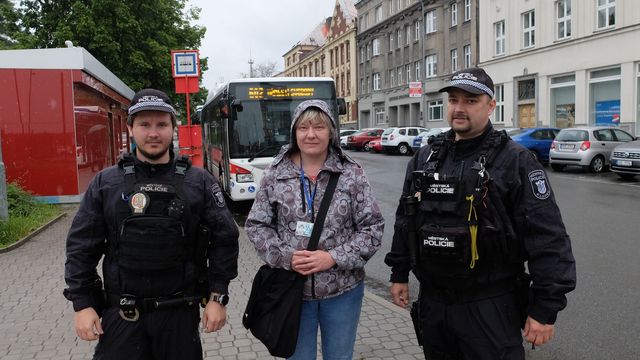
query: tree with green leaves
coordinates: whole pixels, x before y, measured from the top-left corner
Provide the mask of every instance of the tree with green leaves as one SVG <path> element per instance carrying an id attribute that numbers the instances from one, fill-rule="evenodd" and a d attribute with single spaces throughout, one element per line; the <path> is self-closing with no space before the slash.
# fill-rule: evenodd
<path id="1" fill-rule="evenodd" d="M 187 8 L 187 0 L 22 0 L 18 9 L 22 26 L 27 36 L 19 40 L 21 47 L 36 48 L 63 47 L 66 40 L 71 40 L 75 46 L 82 46 L 135 91 L 149 87 L 162 90 L 171 95 L 177 108 L 184 110 L 185 98 L 184 94 L 174 94 L 174 82 L 172 76 L 170 50 L 198 49 L 207 29 L 191 23 L 199 18 L 201 9 L 194 7 Z M 191 94 L 192 109 L 198 104 L 204 103 L 208 91 L 201 87 L 199 93 Z M 200 58 L 201 75 L 207 68 L 207 58 Z"/>
<path id="2" fill-rule="evenodd" d="M 0 0 L 0 50 L 5 49 L 9 49 L 18 47 L 18 42 L 15 38 L 20 31 L 18 24 L 19 16 L 11 0 Z"/>

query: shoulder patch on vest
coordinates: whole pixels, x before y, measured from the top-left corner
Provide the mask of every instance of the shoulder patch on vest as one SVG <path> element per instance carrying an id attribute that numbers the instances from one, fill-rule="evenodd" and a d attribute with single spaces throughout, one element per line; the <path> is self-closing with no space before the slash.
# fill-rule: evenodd
<path id="1" fill-rule="evenodd" d="M 225 205 L 224 197 L 218 183 L 214 183 L 210 188 L 211 193 L 213 197 L 214 201 L 218 207 L 224 207 Z"/>
<path id="2" fill-rule="evenodd" d="M 536 170 L 529 173 L 528 176 L 532 189 L 533 195 L 537 198 L 541 200 L 545 200 L 545 199 L 549 198 L 551 192 L 549 187 L 545 172 L 542 170 Z"/>

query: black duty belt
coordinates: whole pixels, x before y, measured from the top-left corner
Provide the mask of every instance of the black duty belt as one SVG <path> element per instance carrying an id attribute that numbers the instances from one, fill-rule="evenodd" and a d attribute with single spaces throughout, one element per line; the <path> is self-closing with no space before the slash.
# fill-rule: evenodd
<path id="1" fill-rule="evenodd" d="M 480 286 L 476 288 L 462 289 L 440 288 L 436 288 L 425 285 L 421 289 L 422 294 L 428 298 L 441 303 L 450 304 L 459 304 L 477 301 L 506 294 L 515 291 L 516 280 L 509 279 Z"/>
<path id="2" fill-rule="evenodd" d="M 182 306 L 194 306 L 200 304 L 205 298 L 202 296 L 186 296 L 183 294 L 176 294 L 168 296 L 155 298 L 141 298 L 130 295 L 122 294 L 123 295 L 109 294 L 107 296 L 107 302 L 108 306 L 114 306 L 120 308 L 122 317 L 127 318 L 132 321 L 136 320 L 139 313 L 149 312 Z"/>

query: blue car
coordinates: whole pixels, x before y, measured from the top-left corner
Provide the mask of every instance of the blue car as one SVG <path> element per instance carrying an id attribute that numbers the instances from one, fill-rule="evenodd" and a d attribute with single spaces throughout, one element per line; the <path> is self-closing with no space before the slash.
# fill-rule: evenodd
<path id="1" fill-rule="evenodd" d="M 551 144 L 560 130 L 557 128 L 544 128 L 523 128 L 518 131 L 513 132 L 509 134 L 513 140 L 530 150 L 530 151 L 535 158 L 543 164 L 548 164 L 549 160 L 549 153 Z"/>

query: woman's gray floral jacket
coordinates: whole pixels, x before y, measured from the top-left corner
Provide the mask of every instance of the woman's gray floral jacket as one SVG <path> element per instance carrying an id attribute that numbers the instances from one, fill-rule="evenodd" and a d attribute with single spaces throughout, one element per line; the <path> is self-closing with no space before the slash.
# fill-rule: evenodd
<path id="1" fill-rule="evenodd" d="M 317 188 L 313 203 L 313 212 L 315 218 L 326 189 L 331 172 L 341 172 L 332 201 L 329 207 L 323 230 L 320 237 L 318 249 L 328 251 L 337 264 L 327 271 L 316 273 L 308 277 L 304 289 L 304 298 L 329 298 L 342 294 L 359 284 L 364 278 L 364 265 L 380 247 L 383 235 L 384 221 L 380 210 L 373 196 L 369 182 L 361 166 L 346 156 L 342 162 L 336 152 L 331 151 L 317 178 Z M 245 224 L 245 228 L 250 240 L 254 245 L 259 255 L 269 266 L 290 269 L 293 251 L 306 249 L 310 238 L 296 235 L 296 226 L 298 221 L 311 222 L 311 218 L 306 212 L 306 202 L 301 185 L 300 168 L 291 161 L 287 153 L 287 147 L 284 147 L 271 166 L 266 169 L 253 205 Z"/>

